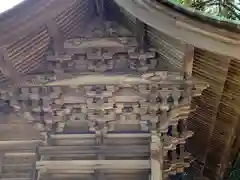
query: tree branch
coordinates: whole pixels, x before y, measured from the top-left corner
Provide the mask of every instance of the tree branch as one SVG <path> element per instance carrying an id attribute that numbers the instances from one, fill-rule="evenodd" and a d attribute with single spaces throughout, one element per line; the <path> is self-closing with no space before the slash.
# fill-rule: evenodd
<path id="1" fill-rule="evenodd" d="M 233 8 L 240 12 L 240 8 L 239 8 L 234 4 L 231 2 L 228 3 L 231 5 L 232 9 Z"/>
<path id="2" fill-rule="evenodd" d="M 200 7 L 202 7 L 211 2 L 215 0 L 207 0 L 209 1 L 204 1 L 197 3 L 193 3 L 191 6 L 195 8 Z"/>
<path id="3" fill-rule="evenodd" d="M 227 8 L 229 11 L 230 12 L 239 20 L 240 20 L 240 15 L 233 10 L 229 5 L 225 4 L 223 4 L 223 7 Z"/>

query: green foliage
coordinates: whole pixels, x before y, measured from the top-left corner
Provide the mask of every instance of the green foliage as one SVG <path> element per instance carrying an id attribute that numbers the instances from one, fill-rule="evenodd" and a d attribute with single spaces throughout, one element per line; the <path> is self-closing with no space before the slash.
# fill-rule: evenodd
<path id="1" fill-rule="evenodd" d="M 235 169 L 231 169 L 231 171 L 229 173 L 228 180 L 239 180 L 240 174 L 240 169 L 238 168 L 233 168 Z"/>
<path id="2" fill-rule="evenodd" d="M 222 18 L 227 19 L 240 21 L 240 0 L 171 0 L 171 1 L 189 8 L 189 7 L 199 11 L 202 11 L 203 13 Z"/>

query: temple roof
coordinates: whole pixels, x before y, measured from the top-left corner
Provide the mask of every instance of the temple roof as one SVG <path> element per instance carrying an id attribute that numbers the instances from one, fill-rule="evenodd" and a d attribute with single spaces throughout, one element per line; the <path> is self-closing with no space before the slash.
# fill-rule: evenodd
<path id="1" fill-rule="evenodd" d="M 214 123 L 210 125 L 212 129 L 218 116 L 222 115 L 216 111 L 226 111 L 228 114 L 226 119 L 231 119 L 234 113 L 239 118 L 239 112 L 233 111 L 238 108 L 237 101 L 232 102 L 237 93 L 224 97 L 223 92 L 228 92 L 229 88 L 229 79 L 233 82 L 239 86 L 237 77 L 229 78 L 232 71 L 239 72 L 238 65 L 240 40 L 238 29 L 234 28 L 235 32 L 230 31 L 235 27 L 224 25 L 218 26 L 216 22 L 214 24 L 204 19 L 200 20 L 193 14 L 188 14 L 173 7 L 166 6 L 162 4 L 149 4 L 150 0 L 114 0 L 129 13 L 128 22 L 124 21 L 124 17 L 119 17 L 115 19 L 121 24 L 134 23 L 138 22 L 137 18 L 141 19 L 147 26 L 145 30 L 151 43 L 158 48 L 158 52 L 162 65 L 164 64 L 163 59 L 169 61 L 171 65 L 182 68 L 186 53 L 188 58 L 194 58 L 193 70 L 196 76 L 210 82 L 211 89 L 204 92 L 204 98 L 192 101 L 200 106 L 198 113 L 209 121 Z M 0 82 L 29 73 L 33 73 L 40 67 L 46 68 L 46 56 L 50 55 L 59 57 L 67 61 L 71 57 L 68 55 L 63 58 L 59 53 L 63 48 L 64 43 L 66 39 L 82 39 L 82 36 L 89 37 L 89 32 L 99 34 L 99 29 L 95 27 L 102 23 L 95 22 L 96 16 L 94 4 L 94 0 L 25 0 L 22 4 L 0 15 Z M 31 125 L 18 122 L 12 117 L 7 117 L 5 124 L 1 126 L 0 130 L 1 140 L 11 139 L 17 141 L 20 136 L 26 139 L 37 139 L 40 135 L 35 131 Z M 57 81 L 49 85 L 80 85 L 84 83 L 94 84 L 98 81 L 104 83 L 106 79 L 116 83 L 116 76 L 120 82 L 127 79 L 120 75 L 108 77 L 100 76 L 91 72 L 91 75 L 75 77 L 71 81 L 67 80 Z M 191 145 L 197 149 L 196 154 L 202 157 L 199 151 L 203 148 L 203 142 L 206 149 L 210 143 L 202 136 L 210 138 L 213 133 L 204 133 L 210 131 L 205 121 L 203 131 L 194 127 L 201 127 L 195 119 L 190 122 L 193 129 L 199 130 L 197 138 L 193 139 Z M 231 137 L 232 133 L 222 135 L 222 131 L 218 131 L 215 138 L 225 136 L 225 139 Z M 140 28 L 134 24 L 134 33 L 137 34 Z M 214 109 L 210 117 L 206 112 L 211 108 Z M 219 129 L 215 127 L 215 132 L 230 123 L 225 123 Z M 139 78 L 134 77 L 128 81 L 138 81 Z M 126 29 L 125 36 L 132 36 Z M 213 149 L 209 156 L 211 158 L 215 151 Z M 55 52 L 51 49 L 54 47 L 59 52 Z M 6 122 L 14 124 L 10 127 Z M 78 121 L 74 121 L 73 126 L 78 123 Z M 188 43 L 192 47 L 186 48 Z M 80 59 L 85 59 L 85 57 L 76 57 Z M 163 70 L 170 70 L 169 66 Z M 202 117 L 197 117 L 203 122 Z M 237 119 L 232 125 L 237 124 Z M 25 132 L 26 127 L 30 132 Z M 105 2 L 113 2 L 113 0 L 109 0 Z M 135 6 L 141 7 L 136 10 Z M 124 9 L 117 9 L 122 12 Z M 216 144 L 221 145 L 222 141 Z M 229 107 L 234 107 L 231 111 Z M 114 45 L 119 45 L 114 42 Z"/>
<path id="2" fill-rule="evenodd" d="M 13 65 L 19 73 L 25 73 L 30 72 L 39 67 L 48 48 L 52 38 L 61 36 L 67 38 L 75 36 L 77 31 L 82 31 L 79 27 L 83 27 L 87 20 L 92 16 L 93 8 L 92 1 L 86 0 L 79 1 L 75 0 L 67 0 L 69 1 L 61 0 L 26 0 L 25 2 L 3 14 L 0 15 L 0 54 L 5 61 L 11 61 Z M 0 72 L 0 80 L 2 81 L 7 78 Z"/>
<path id="3" fill-rule="evenodd" d="M 133 1 L 123 0 L 115 0 L 118 5 L 123 8 L 134 17 L 138 18 L 149 26 L 154 28 L 170 36 L 199 48 L 211 51 L 220 54 L 237 58 L 239 57 L 239 46 L 240 48 L 239 34 L 238 32 L 234 32 L 223 27 L 218 27 L 207 21 L 200 21 L 187 14 L 182 10 L 180 11 L 176 11 L 176 8 L 169 7 L 157 2 L 154 0 L 137 0 Z M 193 15 L 197 17 L 196 13 Z"/>
<path id="4" fill-rule="evenodd" d="M 61 41 L 61 37 L 68 39 L 75 36 L 82 31 L 81 27 L 85 27 L 86 24 L 90 24 L 88 20 L 92 17 L 94 10 L 93 1 L 87 0 L 78 1 L 74 0 L 64 1 L 66 0 L 27 0 L 14 8 L 0 15 L 0 54 L 6 61 L 11 62 L 19 73 L 26 73 L 36 70 L 43 61 L 44 55 L 48 49 L 52 38 L 58 37 L 58 41 Z M 169 7 L 165 7 L 161 5 L 153 5 L 152 10 L 162 10 L 157 13 L 162 17 L 166 17 L 168 19 L 162 19 L 161 22 L 167 21 L 172 22 L 167 16 L 178 18 L 173 29 L 177 28 L 178 30 L 173 32 L 160 28 L 153 22 L 148 22 L 143 16 L 142 20 L 148 24 L 176 38 L 205 49 L 208 49 L 228 56 L 237 57 L 239 56 L 238 50 L 239 48 L 239 35 L 224 29 L 218 29 L 213 25 L 206 24 L 199 21 L 194 21 L 182 12 L 171 11 Z M 0 72 L 0 82 L 7 79 L 5 72 Z M 120 1 L 116 0 L 120 5 L 124 7 L 124 1 Z M 139 8 L 140 15 L 142 10 Z M 150 12 L 147 16 L 151 16 Z M 193 33 L 194 36 L 189 36 Z M 199 37 L 200 39 L 194 39 Z M 142 2 L 138 0 L 137 2 Z M 136 14 L 132 11 L 130 12 Z"/>

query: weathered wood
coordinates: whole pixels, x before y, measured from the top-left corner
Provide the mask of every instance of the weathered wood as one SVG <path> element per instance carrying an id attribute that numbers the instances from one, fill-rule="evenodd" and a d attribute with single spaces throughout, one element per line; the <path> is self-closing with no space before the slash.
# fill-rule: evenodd
<path id="1" fill-rule="evenodd" d="M 3 155 L 6 157 L 24 157 L 22 158 L 27 157 L 35 157 L 35 153 L 19 152 L 21 153 L 15 152 L 13 152 L 9 153 L 7 152 Z"/>
<path id="2" fill-rule="evenodd" d="M 9 59 L 8 54 L 6 49 L 2 47 L 0 47 L 0 69 L 1 71 L 5 76 L 13 81 L 13 83 L 18 83 L 20 79 L 19 79 L 21 74 L 19 73 L 18 73 L 11 60 Z"/>
<path id="3" fill-rule="evenodd" d="M 150 167 L 149 161 L 147 160 L 100 160 L 90 160 L 86 161 L 82 160 L 81 161 L 73 160 L 71 161 L 39 161 L 36 163 L 36 167 L 38 170 L 45 169 L 62 170 L 66 170 L 70 169 L 74 170 L 84 170 L 105 169 L 131 169 L 149 169 Z"/>
<path id="4" fill-rule="evenodd" d="M 161 154 L 162 152 L 162 146 L 160 138 L 157 136 L 156 132 L 152 132 L 151 139 L 151 172 L 151 180 L 162 180 L 163 178 L 163 173 L 162 169 L 163 163 L 163 155 Z"/>
<path id="5" fill-rule="evenodd" d="M 125 0 L 115 0 L 116 3 L 126 11 L 136 18 L 138 18 L 148 25 L 170 36 L 173 36 L 182 41 L 194 45 L 199 48 L 211 50 L 213 52 L 228 56 L 231 56 L 238 59 L 239 55 L 238 49 L 239 47 L 239 42 L 237 37 L 229 37 L 229 32 L 222 29 L 215 32 L 216 28 L 210 26 L 200 22 L 196 23 L 191 19 L 157 2 L 153 1 L 149 2 L 140 0 L 136 2 Z M 234 36 L 236 34 L 232 33 L 230 34 Z M 225 49 L 225 51 L 221 50 Z"/>
<path id="6" fill-rule="evenodd" d="M 194 53 L 194 47 L 192 45 L 186 44 L 186 46 L 185 51 L 183 59 L 184 65 L 183 69 L 186 74 L 186 76 L 191 76 L 192 74 L 193 67 Z"/>
<path id="7" fill-rule="evenodd" d="M 145 47 L 144 48 L 145 44 L 146 33 L 145 26 L 146 26 L 141 20 L 137 19 L 136 20 L 136 32 L 135 30 L 136 34 L 136 37 L 141 50 L 143 50 Z"/>
<path id="8" fill-rule="evenodd" d="M 49 20 L 48 20 L 46 24 L 47 26 L 49 35 L 52 39 L 51 38 L 52 42 L 52 46 L 54 50 L 54 54 L 55 52 L 57 56 L 58 55 L 64 53 L 64 45 L 63 47 L 64 40 L 61 32 L 60 31 L 60 30 L 56 22 L 56 20 L 51 19 Z"/>
<path id="9" fill-rule="evenodd" d="M 117 153 L 122 154 L 126 153 L 127 154 L 141 153 L 145 153 L 149 152 L 149 148 L 146 146 L 141 145 L 137 146 L 138 145 L 126 146 L 109 146 L 103 145 L 101 146 L 85 146 L 80 147 L 78 146 L 44 146 L 39 148 L 39 153 L 42 154 L 50 154 L 54 155 L 68 154 L 66 153 L 73 154 L 94 154 L 98 153 L 107 154 L 113 154 Z"/>
<path id="10" fill-rule="evenodd" d="M 13 92 L 7 92 L 6 99 L 17 112 L 24 113 L 23 119 L 28 119 L 28 122 L 38 126 L 42 136 L 42 140 L 33 145 L 28 142 L 22 141 L 18 143 L 0 145 L 3 149 L 7 147 L 14 150 L 6 153 L 5 176 L 14 178 L 20 171 L 19 175 L 28 177 L 31 170 L 27 163 L 38 159 L 36 164 L 37 180 L 61 178 L 77 178 L 93 174 L 93 179 L 123 178 L 130 179 L 146 179 L 151 170 L 152 180 L 162 180 L 164 173 L 176 173 L 177 169 L 188 165 L 183 156 L 179 161 L 175 162 L 177 157 L 176 150 L 192 133 L 187 131 L 183 128 L 178 128 L 178 121 L 187 117 L 191 111 L 189 104 L 191 96 L 200 94 L 202 90 L 206 88 L 207 84 L 193 78 L 184 79 L 184 74 L 180 72 L 162 71 L 157 71 L 159 63 L 158 54 L 154 49 L 139 48 L 135 36 L 123 37 L 110 25 L 104 25 L 98 29 L 92 30 L 95 37 L 78 38 L 68 39 L 64 43 L 58 28 L 62 24 L 55 19 L 48 22 L 48 31 L 53 41 L 53 55 L 47 56 L 46 59 L 49 66 L 48 70 L 22 77 L 20 89 Z M 170 151 L 175 152 L 170 160 L 165 164 L 166 157 Z M 140 32 L 140 40 L 143 47 L 143 37 L 145 32 Z M 24 146 L 33 154 L 21 150 Z M 22 163 L 22 167 L 15 166 L 17 162 Z M 11 175 L 12 170 L 17 172 Z M 90 177 L 83 177 L 89 180 Z"/>
<path id="11" fill-rule="evenodd" d="M 0 148 L 3 149 L 11 149 L 9 148 L 19 149 L 17 148 L 21 149 L 21 146 L 23 149 L 25 145 L 25 148 L 28 148 L 35 147 L 42 142 L 40 141 L 42 140 L 30 140 L 28 141 L 20 140 L 18 141 L 0 141 Z"/>

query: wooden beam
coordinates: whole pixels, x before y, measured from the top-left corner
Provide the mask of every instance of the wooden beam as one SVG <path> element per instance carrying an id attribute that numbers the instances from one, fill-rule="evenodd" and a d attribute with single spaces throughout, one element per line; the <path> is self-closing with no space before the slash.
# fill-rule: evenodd
<path id="1" fill-rule="evenodd" d="M 97 74 L 80 75 L 80 73 L 79 76 L 73 75 L 72 79 L 68 78 L 45 84 L 47 86 L 65 86 L 76 87 L 86 85 L 91 85 L 96 84 L 94 85 L 107 84 L 111 85 L 128 84 L 132 85 L 137 84 L 149 84 L 153 83 L 156 84 L 160 84 L 163 86 L 169 85 L 168 86 L 179 84 L 183 84 L 192 83 L 194 82 L 186 82 L 185 80 L 181 79 L 176 80 L 168 79 L 167 78 L 173 76 L 170 76 L 175 74 L 168 73 L 169 76 L 165 79 L 161 79 L 161 77 L 156 75 L 155 77 L 160 79 L 158 80 L 160 81 L 156 81 L 149 79 L 144 79 L 143 75 L 139 74 L 136 74 L 136 76 L 134 76 L 130 74 L 123 74 L 125 75 L 114 74 L 116 75 L 103 73 L 102 74 Z M 175 75 L 175 76 L 179 78 L 179 75 Z M 67 74 L 62 75 L 67 77 Z"/>
<path id="2" fill-rule="evenodd" d="M 144 138 L 152 136 L 148 133 L 132 133 L 134 134 L 130 133 L 110 133 L 108 134 L 104 134 L 104 137 L 109 138 Z M 56 139 L 72 139 L 70 140 L 77 139 L 75 140 L 80 139 L 90 138 L 94 138 L 97 136 L 94 134 L 54 134 L 49 136 L 51 137 L 49 138 Z M 1 142 L 0 140 L 0 144 L 1 146 Z"/>
<path id="3" fill-rule="evenodd" d="M 0 141 L 0 147 L 3 146 L 11 145 L 14 146 L 18 146 L 20 144 L 28 145 L 33 144 L 37 144 L 41 142 L 41 140 L 22 140 L 16 141 L 18 140 L 14 141 Z"/>
<path id="4" fill-rule="evenodd" d="M 185 74 L 185 76 L 192 76 L 193 61 L 194 59 L 194 46 L 190 45 L 191 44 L 186 44 L 186 45 L 183 58 L 183 62 L 184 62 L 183 66 L 183 70 Z"/>
<path id="5" fill-rule="evenodd" d="M 76 154 L 74 155 L 83 154 L 94 154 L 99 153 L 106 154 L 110 155 L 118 153 L 123 154 L 134 154 L 145 153 L 149 153 L 149 150 L 148 145 L 126 145 L 128 146 L 120 145 L 114 145 L 116 146 L 108 145 L 103 145 L 99 146 L 93 145 L 95 146 L 47 146 L 39 147 L 39 153 L 42 154 L 57 156 L 61 156 L 65 154 Z"/>
<path id="6" fill-rule="evenodd" d="M 44 170 L 42 169 L 49 170 L 98 170 L 102 169 L 117 170 L 123 170 L 121 169 L 131 170 L 150 169 L 150 162 L 147 160 L 71 160 L 69 161 L 40 161 L 36 162 L 36 169 L 39 170 Z"/>
<path id="7" fill-rule="evenodd" d="M 146 29 L 145 25 L 146 26 L 141 20 L 137 19 L 136 20 L 136 30 L 135 30 L 138 43 L 140 46 L 140 50 L 144 50 L 145 48 L 145 43 L 146 33 Z"/>
<path id="8" fill-rule="evenodd" d="M 53 47 L 54 53 L 57 55 L 59 55 L 63 53 L 64 51 L 64 40 L 63 35 L 60 30 L 55 20 L 51 19 L 49 19 L 46 23 L 48 30 L 49 35 L 51 38 L 52 42 L 51 42 Z"/>
<path id="9" fill-rule="evenodd" d="M 32 180 L 32 178 L 0 178 L 0 180 Z"/>
<path id="10" fill-rule="evenodd" d="M 151 152 L 151 161 L 150 159 L 151 165 L 151 180 L 163 180 L 163 175 L 162 171 L 163 165 L 163 149 L 160 138 L 159 137 L 154 130 L 151 135 L 151 146 L 150 144 Z"/>
<path id="11" fill-rule="evenodd" d="M 107 138 L 147 138 L 151 136 L 149 133 L 137 133 L 129 134 L 131 133 L 127 134 L 119 133 L 116 133 L 112 134 L 105 134 L 104 136 Z"/>
<path id="12" fill-rule="evenodd" d="M 35 157 L 36 155 L 36 153 L 21 152 L 11 152 L 13 153 L 6 152 L 4 156 L 7 157 L 30 157 L 28 156 Z"/>
<path id="13" fill-rule="evenodd" d="M 11 149 L 12 150 L 17 149 L 15 150 L 24 149 L 34 149 L 37 145 L 41 144 L 42 141 L 40 140 L 30 140 L 28 141 L 21 140 L 17 141 L 0 141 L 0 150 L 7 150 Z"/>
<path id="14" fill-rule="evenodd" d="M 50 138 L 53 139 L 62 139 L 60 140 L 67 139 L 75 140 L 79 139 L 92 138 L 96 138 L 96 134 L 54 134 L 50 135 Z"/>

